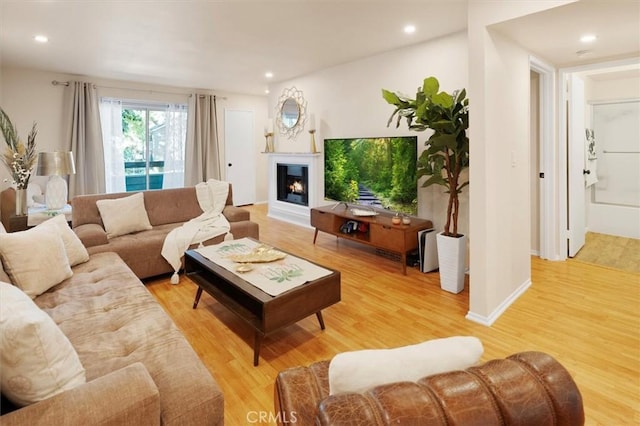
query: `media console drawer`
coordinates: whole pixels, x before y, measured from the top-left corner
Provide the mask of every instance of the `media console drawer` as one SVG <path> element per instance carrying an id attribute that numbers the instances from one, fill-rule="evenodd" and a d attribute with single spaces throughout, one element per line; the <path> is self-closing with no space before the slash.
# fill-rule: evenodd
<path id="1" fill-rule="evenodd" d="M 371 244 L 386 250 L 398 252 L 402 252 L 405 248 L 405 231 L 399 228 L 403 225 L 384 225 L 372 224 L 370 227 L 370 240 Z M 417 232 L 413 237 L 416 242 L 417 247 Z"/>
<path id="2" fill-rule="evenodd" d="M 351 207 L 343 203 L 337 205 L 312 208 L 310 214 L 310 220 L 311 226 L 315 227 L 314 244 L 320 231 L 388 251 L 397 253 L 401 256 L 402 270 L 406 275 L 406 256 L 408 252 L 417 249 L 418 245 L 417 235 L 419 231 L 433 228 L 432 222 L 428 220 L 412 217 L 410 224 L 392 224 L 394 213 L 383 209 L 372 209 L 379 214 L 372 216 L 356 216 L 351 211 Z M 366 224 L 366 232 L 359 231 L 350 233 L 341 233 L 341 227 L 346 223 L 351 221 Z"/>
<path id="3" fill-rule="evenodd" d="M 318 228 L 325 229 L 334 229 L 335 216 L 315 209 L 311 209 L 311 226 Z"/>

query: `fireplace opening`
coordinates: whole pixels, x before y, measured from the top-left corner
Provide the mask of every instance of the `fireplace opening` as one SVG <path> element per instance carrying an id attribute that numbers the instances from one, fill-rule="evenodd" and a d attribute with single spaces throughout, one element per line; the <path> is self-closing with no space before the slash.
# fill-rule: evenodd
<path id="1" fill-rule="evenodd" d="M 283 164 L 277 163 L 277 200 L 305 206 L 308 206 L 308 166 L 297 164 Z"/>

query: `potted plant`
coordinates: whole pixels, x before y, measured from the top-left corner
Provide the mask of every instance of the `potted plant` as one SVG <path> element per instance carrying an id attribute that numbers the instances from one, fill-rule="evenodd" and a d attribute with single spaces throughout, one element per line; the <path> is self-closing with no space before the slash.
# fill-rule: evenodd
<path id="1" fill-rule="evenodd" d="M 418 88 L 415 99 L 383 89 L 382 93 L 385 100 L 396 107 L 389 119 L 387 127 L 396 119 L 396 127 L 400 127 L 400 122 L 404 117 L 410 130 L 419 131 L 430 129 L 434 132 L 425 143 L 426 148 L 418 159 L 418 178 L 425 176 L 429 177 L 421 186 L 441 185 L 449 195 L 446 221 L 443 232 L 438 235 L 438 256 L 442 289 L 456 293 L 464 289 L 464 269 L 466 262 L 466 237 L 458 232 L 459 195 L 470 182 L 462 177 L 462 173 L 469 165 L 469 140 L 467 136 L 468 122 L 468 102 L 465 89 L 457 90 L 451 94 L 439 91 L 439 81 L 434 77 L 429 77 L 424 80 L 422 87 Z M 449 265 L 448 259 L 455 260 L 455 265 Z"/>

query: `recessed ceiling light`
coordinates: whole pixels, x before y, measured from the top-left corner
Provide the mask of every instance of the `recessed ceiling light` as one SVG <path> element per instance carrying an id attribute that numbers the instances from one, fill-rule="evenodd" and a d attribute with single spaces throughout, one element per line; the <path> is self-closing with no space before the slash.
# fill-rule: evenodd
<path id="1" fill-rule="evenodd" d="M 593 34 L 586 34 L 582 36 L 581 35 L 580 41 L 584 43 L 589 43 L 594 42 L 597 38 L 597 36 Z"/>
<path id="2" fill-rule="evenodd" d="M 416 27 L 413 25 L 409 24 L 404 27 L 404 32 L 407 34 L 411 34 L 415 32 L 416 31 Z"/>
<path id="3" fill-rule="evenodd" d="M 43 35 L 37 35 L 33 37 L 35 41 L 40 43 L 44 43 L 48 42 L 48 37 Z"/>
<path id="4" fill-rule="evenodd" d="M 265 89 L 264 93 L 265 91 L 265 94 L 269 94 L 270 92 L 270 90 L 269 89 Z"/>
<path id="5" fill-rule="evenodd" d="M 265 75 L 266 78 L 271 78 L 273 77 L 273 73 L 271 72 L 266 72 Z"/>

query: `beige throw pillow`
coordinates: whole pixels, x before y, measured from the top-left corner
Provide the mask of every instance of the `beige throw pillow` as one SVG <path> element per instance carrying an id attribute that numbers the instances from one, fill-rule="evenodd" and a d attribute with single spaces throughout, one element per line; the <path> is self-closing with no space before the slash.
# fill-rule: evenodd
<path id="1" fill-rule="evenodd" d="M 34 298 L 73 275 L 62 238 L 50 229 L 36 227 L 25 231 L 4 234 L 0 234 L 0 255 L 4 269 L 11 279 L 12 283 L 21 289 L 32 298 Z"/>
<path id="2" fill-rule="evenodd" d="M 22 291 L 11 284 L 0 282 L 0 299 L 3 305 L 0 311 L 0 388 L 3 395 L 19 406 L 27 405 L 53 396 L 66 390 L 71 389 L 86 382 L 85 371 L 73 346 L 50 316 L 43 311 Z"/>
<path id="3" fill-rule="evenodd" d="M 98 200 L 96 204 L 100 213 L 108 238 L 112 238 L 118 236 L 140 231 L 152 229 L 145 207 L 143 193 L 137 193 L 123 198 Z"/>
<path id="4" fill-rule="evenodd" d="M 78 264 L 83 263 L 89 260 L 89 255 L 85 247 L 75 233 L 69 226 L 64 215 L 60 214 L 36 226 L 41 229 L 45 229 L 55 233 L 61 237 L 65 247 L 65 251 L 69 261 L 70 266 L 74 266 Z"/>
<path id="5" fill-rule="evenodd" d="M 483 353 L 483 346 L 478 338 L 465 336 L 457 336 L 432 340 L 414 345 L 390 349 L 364 350 L 341 353 L 337 355 L 331 360 L 329 368 L 329 383 L 331 395 L 344 392 L 361 392 L 378 385 L 402 381 L 417 381 L 423 377 L 439 373 L 467 368 L 477 364 Z"/>

